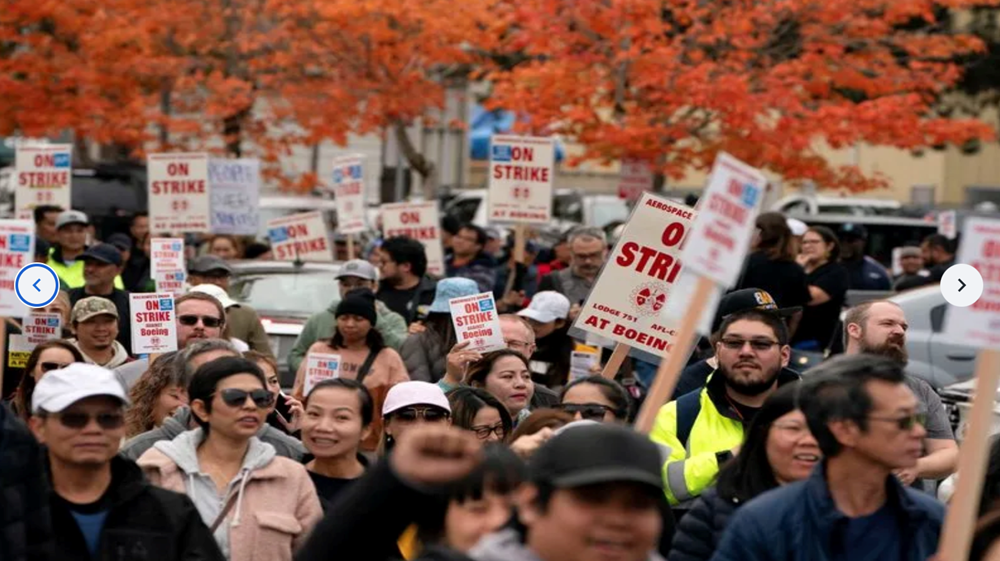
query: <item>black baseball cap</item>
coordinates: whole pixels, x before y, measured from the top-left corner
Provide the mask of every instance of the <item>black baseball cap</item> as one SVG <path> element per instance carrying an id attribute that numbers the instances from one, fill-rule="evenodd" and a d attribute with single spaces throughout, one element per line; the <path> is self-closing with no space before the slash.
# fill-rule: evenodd
<path id="1" fill-rule="evenodd" d="M 232 275 L 233 271 L 232 267 L 222 259 L 214 255 L 204 255 L 192 259 L 188 264 L 188 272 L 195 274 L 207 274 L 215 272 L 220 272 Z"/>
<path id="2" fill-rule="evenodd" d="M 127 234 L 119 233 L 114 233 L 107 237 L 106 242 L 114 246 L 123 252 L 131 250 L 133 244 L 131 239 Z"/>
<path id="3" fill-rule="evenodd" d="M 625 482 L 647 485 L 659 495 L 663 492 L 662 466 L 664 459 L 658 446 L 647 437 L 628 428 L 607 424 L 587 424 L 571 427 L 553 437 L 536 451 L 529 464 L 530 479 L 537 484 L 548 484 L 558 488 L 572 488 L 605 483 Z"/>
<path id="4" fill-rule="evenodd" d="M 733 314 L 749 310 L 759 310 L 773 313 L 783 318 L 789 317 L 803 309 L 801 307 L 779 308 L 772 296 L 766 291 L 756 288 L 747 288 L 728 293 L 722 297 L 712 327 L 712 333 L 717 333 L 726 317 Z"/>
<path id="5" fill-rule="evenodd" d="M 869 238 L 867 230 L 864 226 L 859 224 L 847 223 L 840 228 L 839 234 L 840 240 L 865 239 Z"/>
<path id="6" fill-rule="evenodd" d="M 80 257 L 81 260 L 92 260 L 100 262 L 117 266 L 122 266 L 122 256 L 120 250 L 113 245 L 105 243 L 99 243 L 89 247 Z"/>

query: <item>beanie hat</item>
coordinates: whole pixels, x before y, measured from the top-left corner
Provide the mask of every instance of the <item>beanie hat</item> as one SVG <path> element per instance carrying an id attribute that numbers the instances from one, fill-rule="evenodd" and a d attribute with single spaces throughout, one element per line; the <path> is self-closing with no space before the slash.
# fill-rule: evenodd
<path id="1" fill-rule="evenodd" d="M 340 303 L 336 310 L 335 316 L 338 318 L 343 315 L 349 314 L 354 315 L 368 319 L 372 326 L 376 325 L 377 317 L 374 293 L 370 290 L 365 288 L 360 288 L 349 292 Z"/>

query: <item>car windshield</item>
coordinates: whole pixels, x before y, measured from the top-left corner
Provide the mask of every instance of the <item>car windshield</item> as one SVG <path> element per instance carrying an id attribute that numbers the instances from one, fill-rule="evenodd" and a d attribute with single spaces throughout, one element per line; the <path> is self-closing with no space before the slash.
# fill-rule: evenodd
<path id="1" fill-rule="evenodd" d="M 337 282 L 334 278 L 334 273 L 329 271 L 320 272 L 252 274 L 234 279 L 230 292 L 234 298 L 253 307 L 262 314 L 297 316 L 307 317 L 324 308 L 339 295 Z"/>

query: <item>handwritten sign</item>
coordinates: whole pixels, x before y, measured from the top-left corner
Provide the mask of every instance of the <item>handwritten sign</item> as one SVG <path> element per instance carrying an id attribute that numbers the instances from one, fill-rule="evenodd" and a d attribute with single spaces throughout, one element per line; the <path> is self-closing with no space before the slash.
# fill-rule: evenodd
<path id="1" fill-rule="evenodd" d="M 137 355 L 152 353 L 163 353 L 177 350 L 177 338 L 176 315 L 173 295 L 168 293 L 130 293 L 130 309 L 132 332 L 132 354 Z"/>
<path id="2" fill-rule="evenodd" d="M 445 275 L 445 270 L 441 236 L 439 211 L 435 202 L 403 203 L 385 204 L 380 207 L 385 239 L 398 236 L 405 236 L 421 242 L 425 247 L 428 264 L 428 272 L 433 275 Z"/>
<path id="3" fill-rule="evenodd" d="M 646 192 L 642 194 L 620 238 L 596 282 L 575 323 L 575 328 L 660 356 L 666 356 L 672 347 L 675 333 L 673 323 L 665 321 L 662 316 L 668 300 L 673 298 L 674 287 L 681 270 L 681 246 L 692 225 L 695 215 L 692 209 Z"/>
<path id="4" fill-rule="evenodd" d="M 340 374 L 341 356 L 336 354 L 316 353 L 309 353 L 307 357 L 306 369 L 304 385 L 304 395 L 307 397 L 315 385 L 324 380 L 338 378 Z"/>
<path id="5" fill-rule="evenodd" d="M 553 192 L 554 142 L 552 138 L 494 135 L 491 140 L 491 148 L 488 205 L 488 219 L 492 221 L 548 224 L 551 220 Z"/>
<path id="6" fill-rule="evenodd" d="M 209 232 L 211 221 L 210 209 L 211 205 L 208 172 L 208 155 L 203 153 L 166 153 L 164 154 L 151 154 L 147 157 L 149 218 L 151 232 L 155 234 Z"/>
<path id="7" fill-rule="evenodd" d="M 256 159 L 213 159 L 209 160 L 208 166 L 211 206 L 211 232 L 219 234 L 242 235 L 257 235 L 259 231 L 260 162 Z"/>
<path id="8" fill-rule="evenodd" d="M 176 296 L 184 294 L 184 285 L 186 278 L 186 272 L 184 256 L 184 240 L 180 238 L 154 238 L 150 241 L 151 247 L 151 276 L 155 283 L 156 291 L 162 293 L 170 293 Z"/>
<path id="9" fill-rule="evenodd" d="M 314 211 L 287 216 L 272 220 L 267 223 L 268 235 L 271 242 L 274 259 L 279 261 L 334 262 L 334 256 L 332 247 L 328 240 L 326 224 L 320 211 Z"/>
<path id="10" fill-rule="evenodd" d="M 710 279 L 724 287 L 730 287 L 736 284 L 742 271 L 743 261 L 749 249 L 757 215 L 763 198 L 767 181 L 765 176 L 758 170 L 725 153 L 718 153 L 707 187 L 698 205 L 699 218 L 693 225 L 680 258 L 690 271 Z"/>
<path id="11" fill-rule="evenodd" d="M 506 343 L 502 335 L 494 298 L 492 293 L 484 293 L 465 297 L 448 300 L 458 343 L 471 342 L 467 350 L 483 353 L 503 349 L 507 347 Z"/>
<path id="12" fill-rule="evenodd" d="M 42 205 L 54 205 L 66 209 L 72 208 L 71 197 L 71 187 L 72 171 L 71 166 L 72 146 L 68 144 L 20 146 L 16 149 L 15 164 L 15 201 L 17 210 L 30 210 Z"/>
<path id="13" fill-rule="evenodd" d="M 364 157 L 359 155 L 338 158 L 334 160 L 333 169 L 333 189 L 337 214 L 338 231 L 345 234 L 354 234 L 364 232 L 366 228 L 366 220 L 364 164 Z"/>
<path id="14" fill-rule="evenodd" d="M 0 220 L 0 317 L 24 317 L 28 312 L 28 308 L 18 299 L 15 288 L 15 280 L 20 269 L 33 262 L 35 231 L 34 223 L 30 221 L 6 220 Z"/>
<path id="15" fill-rule="evenodd" d="M 654 183 L 654 179 L 652 171 L 648 165 L 644 162 L 639 160 L 623 160 L 621 164 L 620 177 L 618 187 L 618 194 L 619 198 L 629 201 L 635 201 L 639 199 L 642 193 L 652 191 Z"/>

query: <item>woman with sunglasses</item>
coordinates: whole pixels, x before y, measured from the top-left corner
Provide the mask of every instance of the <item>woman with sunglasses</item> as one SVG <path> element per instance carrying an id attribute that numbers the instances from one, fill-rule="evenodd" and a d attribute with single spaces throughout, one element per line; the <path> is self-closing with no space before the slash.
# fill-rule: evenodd
<path id="1" fill-rule="evenodd" d="M 13 408 L 16 414 L 23 420 L 27 421 L 31 414 L 31 402 L 35 386 L 47 372 L 64 368 L 70 364 L 84 362 L 83 356 L 76 347 L 63 340 L 53 340 L 37 345 L 28 359 L 13 400 Z"/>
<path id="2" fill-rule="evenodd" d="M 818 444 L 809 431 L 804 414 L 797 407 L 798 384 L 791 384 L 783 387 L 769 397 L 751 422 L 738 455 L 720 471 L 716 487 L 705 490 L 687 514 L 680 520 L 667 561 L 693 561 L 710 559 L 715 551 L 732 515 L 742 505 L 765 492 L 783 485 L 807 478 L 821 458 Z"/>
<path id="3" fill-rule="evenodd" d="M 176 367 L 175 362 L 178 352 L 163 353 L 155 359 L 147 372 L 141 376 L 129 392 L 131 406 L 126 412 L 126 438 L 130 438 L 158 427 L 179 408 L 188 404 L 187 388 L 183 386 L 184 371 Z"/>
<path id="4" fill-rule="evenodd" d="M 189 495 L 207 526 L 218 526 L 213 536 L 229 561 L 250 561 L 256 559 L 290 561 L 295 547 L 301 544 L 323 513 L 313 484 L 303 465 L 276 455 L 274 448 L 263 443 L 255 436 L 264 424 L 268 409 L 273 403 L 274 395 L 266 389 L 266 381 L 259 367 L 244 358 L 224 357 L 205 364 L 196 371 L 188 387 L 191 410 L 199 428 L 183 433 L 170 442 L 159 442 L 137 461 L 154 485 Z"/>
<path id="5" fill-rule="evenodd" d="M 380 450 L 380 456 L 385 456 L 391 451 L 396 439 L 412 427 L 422 423 L 436 423 L 451 424 L 451 410 L 449 401 L 439 386 L 427 382 L 409 381 L 395 385 L 389 390 L 382 408 L 382 417 L 384 429 Z"/>
<path id="6" fill-rule="evenodd" d="M 534 394 L 534 385 L 529 367 L 528 359 L 518 352 L 508 349 L 487 353 L 481 360 L 471 365 L 467 376 L 468 384 L 473 387 L 484 389 L 495 396 L 506 408 L 516 426 L 530 415 L 529 405 Z"/>
<path id="7" fill-rule="evenodd" d="M 277 361 L 270 355 L 251 350 L 242 353 L 243 357 L 255 363 L 263 371 L 267 384 L 267 388 L 274 396 L 275 400 L 268 413 L 266 420 L 267 424 L 287 435 L 297 437 L 300 427 L 303 410 L 303 406 L 301 402 L 293 397 L 282 392 L 278 371 Z"/>
<path id="8" fill-rule="evenodd" d="M 361 443 L 370 432 L 374 413 L 374 404 L 371 394 L 359 381 L 341 378 L 322 380 L 312 390 L 304 402 L 305 413 L 301 421 L 302 441 L 309 453 L 304 462 L 326 511 L 339 495 L 365 473 L 369 463 L 360 452 Z"/>
<path id="9" fill-rule="evenodd" d="M 454 389 L 446 394 L 451 408 L 453 425 L 473 432 L 480 441 L 487 442 L 506 442 L 513 428 L 512 419 L 504 406 L 490 393 L 481 389 L 464 386 Z"/>
<path id="10" fill-rule="evenodd" d="M 563 389 L 560 398 L 560 409 L 574 416 L 576 421 L 583 419 L 611 423 L 627 423 L 630 418 L 632 406 L 632 400 L 627 391 L 618 383 L 600 376 L 591 376 L 573 381 Z"/>

